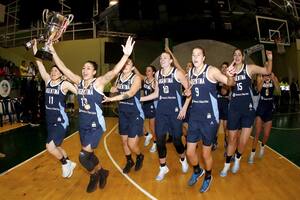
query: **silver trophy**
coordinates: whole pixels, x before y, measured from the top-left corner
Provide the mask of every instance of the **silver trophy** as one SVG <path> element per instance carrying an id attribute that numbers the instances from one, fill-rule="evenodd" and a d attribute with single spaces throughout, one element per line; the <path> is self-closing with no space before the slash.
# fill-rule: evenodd
<path id="1" fill-rule="evenodd" d="M 40 49 L 39 49 L 35 55 L 35 57 L 37 57 L 43 60 L 52 60 L 52 55 L 49 48 L 49 45 L 54 42 L 54 43 L 57 42 L 62 35 L 66 30 L 67 26 L 71 23 L 74 17 L 75 16 L 71 14 L 65 15 L 65 16 L 57 12 L 52 11 L 48 12 L 50 11 L 46 8 L 43 12 L 43 22 L 45 26 L 44 31 L 44 33 L 40 35 L 37 39 L 38 42 L 42 42 L 41 41 L 45 42 L 44 46 Z M 33 44 L 33 41 L 30 41 L 25 44 L 26 49 L 32 48 Z"/>

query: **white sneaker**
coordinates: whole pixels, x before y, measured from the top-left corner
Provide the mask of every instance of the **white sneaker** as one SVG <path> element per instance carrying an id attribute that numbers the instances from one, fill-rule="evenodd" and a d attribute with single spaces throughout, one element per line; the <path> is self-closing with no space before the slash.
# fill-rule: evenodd
<path id="1" fill-rule="evenodd" d="M 180 158 L 180 162 L 182 166 L 182 171 L 183 173 L 187 173 L 189 166 L 186 158 L 186 156 L 182 162 Z"/>
<path id="2" fill-rule="evenodd" d="M 261 146 L 260 149 L 259 154 L 259 158 L 262 158 L 264 155 L 264 146 Z"/>
<path id="3" fill-rule="evenodd" d="M 169 170 L 167 166 L 163 166 L 165 167 L 159 167 L 160 170 L 157 176 L 156 177 L 157 182 L 158 181 L 162 181 L 167 173 L 169 172 Z"/>
<path id="4" fill-rule="evenodd" d="M 231 172 L 235 174 L 236 173 L 238 172 L 240 167 L 240 163 L 241 157 L 239 159 L 235 156 L 234 164 L 231 170 Z"/>
<path id="5" fill-rule="evenodd" d="M 70 174 L 66 177 L 69 178 L 72 176 L 73 172 L 73 171 L 75 168 L 77 164 L 74 162 L 70 160 L 67 160 L 68 164 L 69 162 L 70 168 Z"/>
<path id="6" fill-rule="evenodd" d="M 149 145 L 152 138 L 153 137 L 151 133 L 148 133 L 147 137 L 146 135 L 145 138 L 144 145 L 145 147 Z"/>
<path id="7" fill-rule="evenodd" d="M 154 142 L 151 148 L 150 147 L 150 152 L 153 153 L 157 151 L 157 144 L 155 143 Z"/>
<path id="8" fill-rule="evenodd" d="M 248 162 L 249 164 L 253 164 L 254 163 L 255 153 L 256 152 L 251 152 L 250 157 L 249 155 Z"/>
<path id="9" fill-rule="evenodd" d="M 222 177 L 226 177 L 228 173 L 228 171 L 230 168 L 230 163 L 226 163 L 225 162 L 224 167 L 220 173 L 221 178 Z"/>
<path id="10" fill-rule="evenodd" d="M 70 167 L 71 165 L 68 161 L 67 163 L 62 165 L 62 176 L 63 178 L 67 178 L 69 175 L 71 171 L 70 172 Z"/>

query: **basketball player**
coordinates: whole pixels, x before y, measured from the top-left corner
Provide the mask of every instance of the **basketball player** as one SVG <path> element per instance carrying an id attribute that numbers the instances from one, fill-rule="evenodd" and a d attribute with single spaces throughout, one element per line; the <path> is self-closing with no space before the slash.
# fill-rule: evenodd
<path id="1" fill-rule="evenodd" d="M 157 101 L 155 100 L 152 100 L 144 102 L 143 103 L 142 107 L 145 115 L 145 119 L 149 119 L 149 131 L 146 131 L 145 138 L 144 146 L 148 146 L 153 136 L 153 138 L 154 138 L 152 147 L 150 148 L 150 152 L 154 153 L 157 149 L 156 139 L 155 128 L 155 110 L 157 106 Z M 154 92 L 155 84 L 155 77 L 156 69 L 154 66 L 150 65 L 146 67 L 146 76 L 142 75 L 135 66 L 134 71 L 137 75 L 139 75 L 143 80 L 143 86 L 144 96 L 146 96 Z"/>
<path id="2" fill-rule="evenodd" d="M 44 81 L 46 86 L 45 93 L 45 106 L 46 116 L 47 130 L 48 134 L 46 146 L 47 151 L 60 161 L 62 165 L 62 177 L 67 178 L 71 177 L 73 173 L 74 168 L 76 167 L 76 163 L 71 161 L 68 157 L 66 152 L 61 146 L 67 131 L 67 127 L 69 124 L 69 120 L 65 111 L 66 107 L 65 102 L 65 98 L 68 91 L 69 91 L 77 95 L 77 91 L 74 85 L 67 81 L 62 80 L 62 73 L 56 65 L 51 68 L 50 74 L 48 74 L 45 68 L 43 63 L 41 59 L 36 58 L 36 62 L 41 76 Z M 36 40 L 34 40 L 33 53 L 36 54 L 37 50 L 37 45 Z"/>
<path id="3" fill-rule="evenodd" d="M 230 167 L 230 161 L 235 151 L 236 151 L 234 165 L 232 169 L 232 173 L 237 173 L 240 167 L 240 163 L 241 157 L 250 136 L 255 117 L 255 110 L 253 104 L 252 98 L 251 81 L 251 77 L 257 74 L 270 74 L 272 70 L 272 51 L 266 51 L 267 56 L 268 60 L 268 65 L 265 67 L 261 67 L 254 64 L 243 64 L 244 58 L 243 51 L 240 49 L 236 49 L 233 54 L 233 58 L 234 66 L 236 70 L 236 75 L 235 79 L 236 83 L 232 91 L 229 105 L 228 116 L 228 123 L 229 137 L 227 150 L 227 154 L 223 170 L 220 172 L 220 176 L 223 177 L 227 176 L 228 171 Z M 241 133 L 238 140 L 238 135 L 239 129 L 241 129 Z"/>
<path id="4" fill-rule="evenodd" d="M 262 130 L 263 127 L 264 131 L 264 134 L 259 153 L 259 157 L 262 158 L 264 154 L 264 146 L 268 140 L 271 131 L 272 125 L 273 100 L 273 95 L 274 89 L 279 90 L 280 90 L 279 83 L 277 77 L 272 73 L 273 74 L 263 75 L 258 77 L 257 80 L 257 88 L 260 94 L 260 97 L 258 105 L 256 112 L 256 119 L 255 124 L 256 132 L 255 137 L 252 144 L 252 150 L 249 158 L 248 161 L 249 164 L 253 164 L 257 145 L 260 134 Z"/>
<path id="5" fill-rule="evenodd" d="M 50 46 L 53 56 L 54 61 L 64 74 L 68 78 L 76 84 L 78 88 L 79 120 L 79 129 L 82 148 L 79 157 L 80 164 L 90 173 L 90 179 L 86 191 L 90 193 L 96 190 L 98 184 L 101 189 L 105 187 L 109 172 L 101 166 L 97 157 L 94 152 L 98 145 L 101 137 L 103 133 L 106 129 L 102 109 L 101 110 L 102 104 L 101 103 L 104 95 L 103 92 L 105 85 L 111 81 L 121 70 L 132 52 L 135 41 L 129 36 L 124 47 L 122 44 L 124 54 L 121 59 L 112 70 L 99 77 L 95 78 L 97 68 L 98 68 L 97 64 L 93 61 L 87 61 L 82 68 L 82 77 L 75 74 L 69 69 L 64 64 L 57 54 L 52 45 Z"/>
<path id="6" fill-rule="evenodd" d="M 144 156 L 141 152 L 139 146 L 139 137 L 143 135 L 143 131 L 144 115 L 140 101 L 141 91 L 141 77 L 133 73 L 134 66 L 132 60 L 128 59 L 123 68 L 123 69 L 116 82 L 116 88 L 119 95 L 112 97 L 105 97 L 104 102 L 108 102 L 119 101 L 119 130 L 122 140 L 123 148 L 127 161 L 122 173 L 129 173 L 131 169 L 134 165 L 134 162 L 131 156 L 132 152 L 136 154 L 135 172 L 136 171 L 140 170 L 142 167 Z"/>
<path id="7" fill-rule="evenodd" d="M 221 73 L 221 71 L 215 67 L 205 64 L 205 50 L 201 47 L 195 47 L 192 52 L 192 60 L 194 67 L 189 71 L 188 76 L 190 81 L 192 94 L 191 97 L 187 98 L 182 110 L 182 118 L 184 115 L 191 100 L 190 113 L 188 125 L 187 144 L 187 156 L 194 169 L 194 172 L 188 182 L 189 187 L 190 186 L 194 185 L 201 176 L 205 173 L 205 177 L 199 192 L 203 193 L 206 192 L 209 188 L 212 182 L 212 168 L 213 162 L 212 153 L 212 146 L 218 130 L 219 117 L 217 99 L 217 91 L 216 87 L 218 82 L 229 85 L 229 86 L 234 85 L 234 73 L 233 66 L 229 67 L 226 72 L 227 76 Z M 205 166 L 205 172 L 200 166 L 197 151 L 197 143 L 202 139 L 202 155 Z"/>
<path id="8" fill-rule="evenodd" d="M 190 92 L 188 88 L 188 82 L 183 72 L 173 67 L 172 64 L 173 60 L 170 54 L 166 52 L 163 52 L 160 57 L 160 61 L 161 69 L 155 74 L 156 84 L 155 89 L 153 93 L 147 96 L 142 97 L 140 101 L 147 101 L 158 98 L 158 102 L 155 119 L 156 119 L 155 128 L 157 139 L 157 147 L 159 158 L 160 166 L 158 175 L 156 176 L 156 180 L 159 181 L 163 180 L 165 176 L 169 171 L 166 162 L 167 149 L 166 148 L 166 135 L 168 131 L 171 134 L 173 139 L 173 143 L 175 147 L 177 152 L 180 156 L 180 162 L 182 166 L 182 172 L 185 173 L 188 171 L 188 165 L 187 160 L 185 154 L 185 150 L 181 140 L 182 134 L 182 120 L 178 119 L 177 118 L 182 107 L 182 84 L 186 91 L 186 95 L 190 95 Z"/>

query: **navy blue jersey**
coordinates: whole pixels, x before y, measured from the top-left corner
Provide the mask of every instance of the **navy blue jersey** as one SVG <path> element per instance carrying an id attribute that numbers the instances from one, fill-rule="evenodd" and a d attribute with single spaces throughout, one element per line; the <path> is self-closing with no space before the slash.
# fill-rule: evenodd
<path id="1" fill-rule="evenodd" d="M 273 108 L 273 99 L 274 85 L 272 81 L 271 80 L 269 81 L 264 81 L 260 93 L 259 105 L 264 106 L 268 107 Z"/>
<path id="2" fill-rule="evenodd" d="M 46 119 L 48 124 L 53 124 L 60 123 L 64 124 L 65 128 L 68 124 L 68 118 L 65 112 L 65 96 L 66 94 L 62 91 L 62 87 L 63 81 L 62 81 L 57 84 L 53 85 L 51 81 L 50 81 L 46 84 L 45 95 L 45 101 L 46 115 Z"/>
<path id="3" fill-rule="evenodd" d="M 229 108 L 234 110 L 243 112 L 251 110 L 255 110 L 254 109 L 252 98 L 253 94 L 252 93 L 252 87 L 251 78 L 249 74 L 247 69 L 247 65 L 244 64 L 240 71 L 237 74 L 235 78 L 236 85 L 233 88 L 231 95 L 231 99 L 230 101 Z"/>
<path id="4" fill-rule="evenodd" d="M 155 79 L 153 79 L 153 80 L 149 82 L 147 78 L 144 81 L 143 86 L 144 96 L 147 96 L 153 93 L 154 91 L 154 87 L 153 89 L 152 85 Z M 151 100 L 143 102 L 143 108 L 148 109 L 155 109 L 157 105 L 157 100 Z"/>
<path id="5" fill-rule="evenodd" d="M 128 99 L 123 100 L 119 101 L 119 111 L 131 113 L 138 113 L 141 118 L 144 119 L 144 115 L 140 101 L 141 94 L 141 90 L 138 90 L 134 96 Z M 131 87 L 133 83 L 134 77 L 136 76 L 133 72 L 127 79 L 123 80 L 122 81 L 122 76 L 119 76 L 119 77 L 116 83 L 116 86 L 120 95 L 130 90 Z"/>
<path id="6" fill-rule="evenodd" d="M 85 87 L 84 86 L 84 80 L 81 81 L 78 85 L 78 93 L 79 115 L 79 119 L 80 123 L 79 125 L 81 130 L 95 129 L 101 127 L 104 132 L 106 130 L 104 117 L 103 116 L 102 105 L 101 101 L 102 102 L 104 94 L 101 92 L 96 90 L 94 84 L 94 83 L 96 79 L 93 79 L 89 86 Z"/>
<path id="7" fill-rule="evenodd" d="M 227 104 L 229 103 L 229 99 L 230 91 L 228 87 L 222 83 L 219 82 L 216 87 L 217 89 L 217 95 L 218 103 L 223 104 Z"/>
<path id="8" fill-rule="evenodd" d="M 190 110 L 190 119 L 193 120 L 205 121 L 208 120 L 210 121 L 213 120 L 219 121 L 219 116 L 217 100 L 217 90 L 216 88 L 217 82 L 214 82 L 208 79 L 207 74 L 209 67 L 210 69 L 209 65 L 205 64 L 203 72 L 202 71 L 199 75 L 195 74 L 195 68 L 192 68 L 189 72 L 189 79 L 192 86 L 191 93 L 192 91 L 192 98 Z"/>
<path id="9" fill-rule="evenodd" d="M 160 114 L 164 114 L 179 113 L 179 112 L 182 107 L 182 93 L 181 84 L 176 78 L 177 69 L 173 67 L 172 67 L 169 73 L 165 75 L 162 74 L 162 70 L 159 70 L 156 75 L 156 79 L 158 84 L 159 90 L 159 94 L 157 108 L 156 112 Z"/>

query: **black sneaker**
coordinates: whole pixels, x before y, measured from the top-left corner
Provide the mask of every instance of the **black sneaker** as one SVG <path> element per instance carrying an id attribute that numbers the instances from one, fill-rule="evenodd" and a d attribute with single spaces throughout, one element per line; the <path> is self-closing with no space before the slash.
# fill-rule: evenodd
<path id="1" fill-rule="evenodd" d="M 100 177 L 99 180 L 99 188 L 102 189 L 105 187 L 107 180 L 108 174 L 109 176 L 109 171 L 102 168 L 103 169 L 99 170 Z"/>
<path id="2" fill-rule="evenodd" d="M 144 155 L 143 154 L 139 154 L 141 155 L 137 156 L 135 167 L 135 171 L 137 171 L 141 169 L 143 165 Z"/>
<path id="3" fill-rule="evenodd" d="M 129 174 L 130 170 L 134 165 L 134 162 L 132 160 L 128 160 L 130 161 L 127 161 L 126 165 L 123 169 L 123 173 L 127 174 L 128 172 Z"/>
<path id="4" fill-rule="evenodd" d="M 86 192 L 90 193 L 95 191 L 97 187 L 97 185 L 99 181 L 99 173 L 97 172 L 95 173 L 90 175 L 90 180 L 86 190 Z"/>

